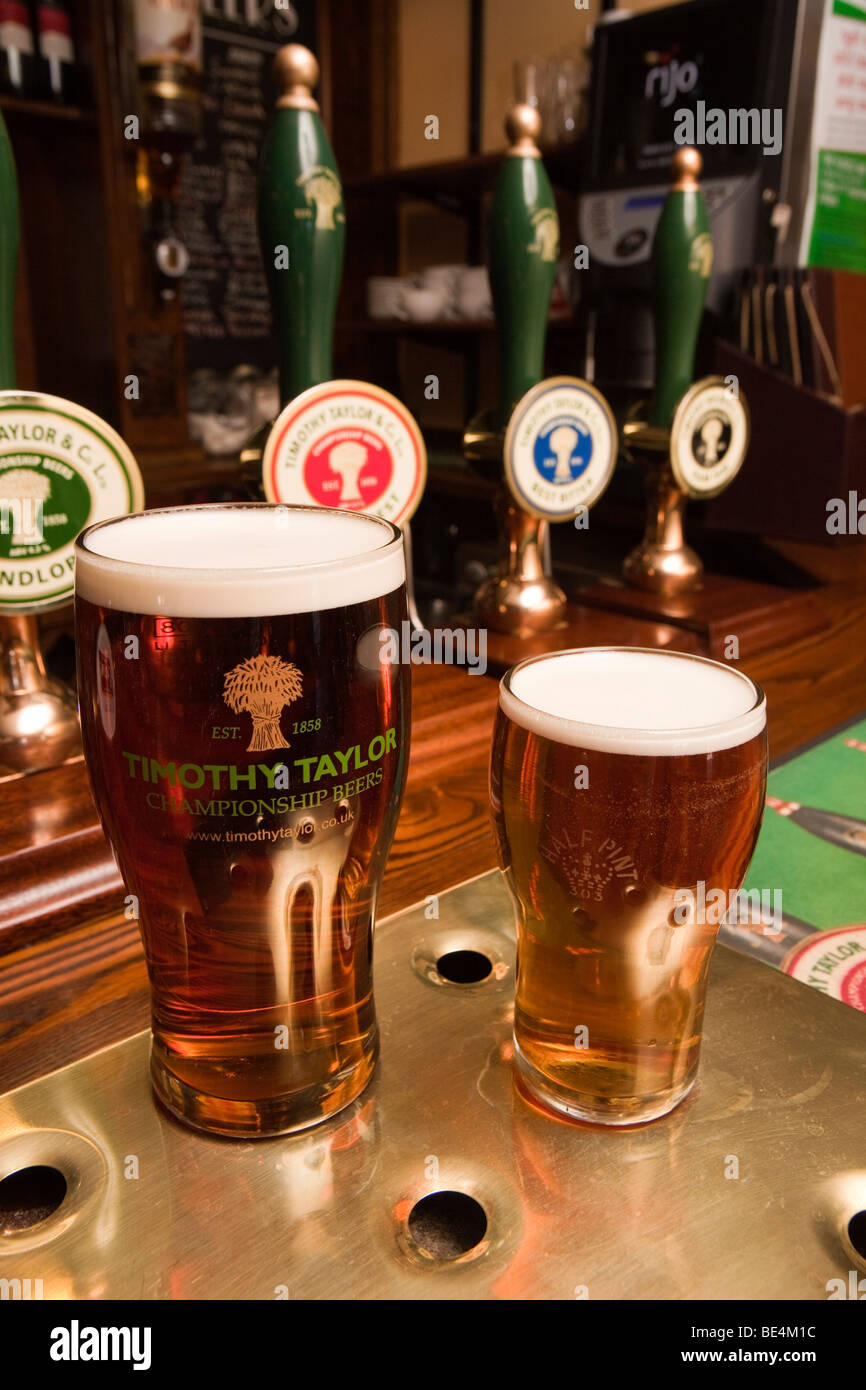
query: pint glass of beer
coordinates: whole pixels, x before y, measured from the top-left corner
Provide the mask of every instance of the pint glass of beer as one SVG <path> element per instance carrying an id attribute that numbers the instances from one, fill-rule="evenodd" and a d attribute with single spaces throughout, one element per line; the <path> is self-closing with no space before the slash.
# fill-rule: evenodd
<path id="1" fill-rule="evenodd" d="M 283 1133 L 313 1125 L 349 1104 L 371 1077 L 379 1047 L 372 989 L 372 935 L 377 896 L 406 778 L 409 730 L 408 667 L 379 663 L 377 637 L 382 628 L 399 630 L 406 613 L 403 541 L 398 527 L 370 516 L 329 509 L 242 504 L 171 508 L 126 516 L 87 528 L 76 542 L 76 602 L 78 680 L 84 750 L 96 802 L 141 929 L 152 991 L 151 1077 L 157 1097 L 174 1115 L 195 1128 L 240 1138 Z"/>
<path id="2" fill-rule="evenodd" d="M 514 1038 L 515 1062 L 522 1085 L 543 1107 L 565 1116 L 612 1125 L 640 1123 L 662 1116 L 684 1099 L 694 1083 L 698 1065 L 707 971 L 718 928 L 741 883 L 756 842 L 764 801 L 767 758 L 765 700 L 760 688 L 736 669 L 678 652 L 618 648 L 585 648 L 532 658 L 511 669 L 501 682 L 491 767 L 491 795 L 500 861 L 517 908 L 518 952 Z"/>

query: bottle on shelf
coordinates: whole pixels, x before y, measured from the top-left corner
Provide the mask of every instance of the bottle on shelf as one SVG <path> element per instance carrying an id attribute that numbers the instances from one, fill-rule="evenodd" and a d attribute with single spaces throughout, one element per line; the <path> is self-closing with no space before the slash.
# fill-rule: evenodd
<path id="1" fill-rule="evenodd" d="M 37 81 L 36 52 L 30 7 L 26 0 L 0 0 L 0 92 L 21 97 L 31 97 L 36 93 Z"/>
<path id="2" fill-rule="evenodd" d="M 177 229 L 176 215 L 183 154 L 191 148 L 201 129 L 202 25 L 200 0 L 177 0 L 169 7 L 161 0 L 134 0 L 134 28 L 140 102 L 140 139 L 137 176 L 140 208 L 152 251 L 158 297 L 164 301 L 175 299 L 178 285 L 190 258 Z"/>
<path id="3" fill-rule="evenodd" d="M 177 0 L 169 7 L 161 0 L 134 0 L 134 25 L 137 69 L 142 102 L 141 131 L 144 139 L 165 149 L 180 152 L 191 144 L 199 133 L 201 116 L 200 99 L 202 68 L 202 20 L 199 0 Z"/>
<path id="4" fill-rule="evenodd" d="M 37 85 L 39 94 L 55 102 L 69 104 L 74 98 L 75 69 L 76 57 L 74 42 L 70 0 L 37 0 L 35 13 L 38 50 L 38 74 Z"/>

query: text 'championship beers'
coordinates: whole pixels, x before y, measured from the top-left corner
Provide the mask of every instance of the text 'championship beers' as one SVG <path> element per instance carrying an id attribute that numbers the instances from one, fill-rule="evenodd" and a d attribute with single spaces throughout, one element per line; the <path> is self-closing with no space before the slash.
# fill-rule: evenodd
<path id="1" fill-rule="evenodd" d="M 157 1096 L 176 1114 L 196 1127 L 239 1136 L 284 1132 L 313 1124 L 347 1105 L 367 1083 L 379 1048 L 370 971 L 376 898 L 394 830 L 405 778 L 409 731 L 408 668 L 377 660 L 377 635 L 407 618 L 402 533 L 387 521 L 335 510 L 250 504 L 166 509 L 104 522 L 83 532 L 76 546 L 78 676 L 84 746 L 95 797 L 141 926 L 152 989 L 153 1024 L 152 1077 Z"/>
<path id="2" fill-rule="evenodd" d="M 737 670 L 700 658 L 662 651 L 589 647 L 530 659 L 510 670 L 501 683 L 491 769 L 491 794 L 501 862 L 518 906 L 518 944 L 515 1055 L 519 1075 L 534 1097 L 559 1113 L 612 1125 L 654 1120 L 683 1100 L 696 1078 L 709 958 L 723 914 L 715 905 L 739 888 L 756 842 L 764 800 L 767 755 L 764 694 Z"/>

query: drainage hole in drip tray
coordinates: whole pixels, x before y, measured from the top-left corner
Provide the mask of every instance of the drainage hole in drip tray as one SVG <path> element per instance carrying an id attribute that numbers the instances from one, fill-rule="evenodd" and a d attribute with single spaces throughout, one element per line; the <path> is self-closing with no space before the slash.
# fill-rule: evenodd
<path id="1" fill-rule="evenodd" d="M 848 1223 L 848 1235 L 853 1247 L 861 1258 L 866 1259 L 866 1210 L 860 1210 L 851 1217 Z"/>
<path id="2" fill-rule="evenodd" d="M 18 1170 L 0 1181 L 0 1235 L 6 1235 L 33 1227 L 56 1211 L 66 1196 L 67 1184 L 65 1177 L 57 1168 L 43 1165 L 34 1165 Z"/>
<path id="3" fill-rule="evenodd" d="M 482 953 L 474 950 L 463 949 L 448 952 L 439 957 L 436 963 L 437 972 L 444 978 L 454 983 L 465 984 L 477 983 L 487 978 L 492 971 L 492 964 L 489 958 Z"/>
<path id="4" fill-rule="evenodd" d="M 416 1202 L 409 1215 L 408 1228 L 413 1240 L 420 1249 L 443 1260 L 454 1259 L 470 1251 L 482 1241 L 487 1231 L 487 1216 L 481 1204 L 467 1194 L 456 1191 L 440 1191 L 428 1195 Z"/>

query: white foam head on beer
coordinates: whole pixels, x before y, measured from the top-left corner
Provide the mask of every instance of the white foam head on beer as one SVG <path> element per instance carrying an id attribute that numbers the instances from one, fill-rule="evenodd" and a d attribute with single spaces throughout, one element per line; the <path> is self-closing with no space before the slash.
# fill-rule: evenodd
<path id="1" fill-rule="evenodd" d="M 118 518 L 88 530 L 76 546 L 75 591 L 84 600 L 105 607 L 139 614 L 205 618 L 274 616 L 344 607 L 389 594 L 406 580 L 402 535 L 395 535 L 390 524 L 368 515 L 326 508 L 298 508 L 265 504 L 216 504 L 155 510 Z"/>
<path id="2" fill-rule="evenodd" d="M 519 664 L 500 684 L 500 705 L 510 720 L 549 740 L 586 749 L 624 754 L 667 756 L 706 754 L 741 744 L 760 733 L 766 722 L 766 701 L 751 680 L 737 670 L 709 660 L 671 651 L 601 647 L 554 653 Z"/>

